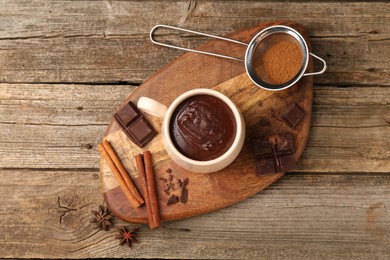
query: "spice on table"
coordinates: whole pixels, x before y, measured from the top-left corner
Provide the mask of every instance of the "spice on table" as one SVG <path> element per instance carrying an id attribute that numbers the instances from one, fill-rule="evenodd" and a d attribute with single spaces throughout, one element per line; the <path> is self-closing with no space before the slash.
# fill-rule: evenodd
<path id="1" fill-rule="evenodd" d="M 160 226 L 160 215 L 156 187 L 154 177 L 153 166 L 152 159 L 150 151 L 146 151 L 142 154 L 135 155 L 136 164 L 139 175 L 144 197 L 145 199 L 145 203 L 149 228 L 152 229 L 156 228 Z"/>
<path id="2" fill-rule="evenodd" d="M 255 68 L 256 73 L 262 81 L 272 85 L 279 85 L 287 82 L 294 78 L 294 77 L 298 72 L 301 67 L 303 57 L 301 49 L 298 44 L 293 40 L 289 40 L 281 40 L 277 42 L 272 44 L 268 47 L 261 53 L 259 57 L 259 61 L 256 61 Z"/>
<path id="3" fill-rule="evenodd" d="M 139 229 L 138 228 L 134 228 L 130 230 L 124 226 L 122 228 L 118 229 L 119 232 L 116 237 L 118 239 L 120 239 L 119 244 L 119 245 L 123 245 L 125 242 L 130 248 L 131 246 L 131 242 L 139 243 L 137 242 L 139 241 L 135 238 L 136 234 L 135 232 Z"/>
<path id="4" fill-rule="evenodd" d="M 118 182 L 122 190 L 125 194 L 130 203 L 136 208 L 142 205 L 144 201 L 138 191 L 121 162 L 119 158 L 113 149 L 108 141 L 104 140 L 103 143 L 98 145 L 98 149 L 102 156 L 106 161 L 108 165 Z"/>
<path id="5" fill-rule="evenodd" d="M 113 216 L 107 207 L 100 205 L 98 211 L 96 211 L 94 210 L 90 212 L 94 215 L 94 218 L 89 222 L 94 223 L 96 223 L 98 228 L 102 229 L 107 231 L 113 225 L 112 220 L 113 220 Z"/>

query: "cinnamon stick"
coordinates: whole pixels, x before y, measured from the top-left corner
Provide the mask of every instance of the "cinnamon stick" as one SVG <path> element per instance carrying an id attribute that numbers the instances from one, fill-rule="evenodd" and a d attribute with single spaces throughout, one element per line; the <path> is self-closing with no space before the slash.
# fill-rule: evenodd
<path id="1" fill-rule="evenodd" d="M 153 218 L 152 214 L 148 188 L 145 171 L 143 158 L 142 154 L 139 154 L 135 156 L 136 164 L 139 175 L 141 185 L 143 192 L 143 196 L 144 196 L 148 222 L 150 230 L 151 229 L 156 228 L 153 223 Z"/>
<path id="2" fill-rule="evenodd" d="M 99 144 L 98 149 L 101 154 L 106 161 L 109 167 L 118 181 L 121 188 L 125 194 L 127 198 L 134 207 L 139 207 L 141 204 L 133 195 L 128 188 L 118 169 L 109 155 L 103 145 Z"/>
<path id="3" fill-rule="evenodd" d="M 102 143 L 103 146 L 112 160 L 119 171 L 119 172 L 126 184 L 130 192 L 133 196 L 140 204 L 141 206 L 144 202 L 144 201 L 142 197 L 139 193 L 137 189 L 126 170 L 124 167 L 115 151 L 111 145 L 106 139 Z"/>
<path id="4" fill-rule="evenodd" d="M 157 227 L 161 226 L 160 225 L 160 217 L 158 201 L 157 196 L 155 180 L 154 176 L 152 159 L 150 151 L 145 151 L 143 154 L 144 163 L 148 190 L 150 202 L 151 209 L 151 213 L 153 218 L 153 224 Z"/>

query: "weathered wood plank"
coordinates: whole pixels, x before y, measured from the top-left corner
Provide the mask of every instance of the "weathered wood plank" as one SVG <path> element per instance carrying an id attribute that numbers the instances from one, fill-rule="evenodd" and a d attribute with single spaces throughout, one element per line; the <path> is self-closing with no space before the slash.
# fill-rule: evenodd
<path id="1" fill-rule="evenodd" d="M 205 215 L 180 221 L 163 224 L 161 228 L 151 231 L 145 226 L 141 226 L 139 243 L 130 250 L 125 247 L 118 247 L 115 238 L 115 228 L 108 232 L 96 231 L 89 221 L 91 217 L 90 211 L 103 201 L 98 189 L 98 172 L 58 171 L 0 170 L 0 198 L 3 204 L 0 210 L 1 220 L 0 255 L 6 258 L 10 257 L 39 258 L 48 256 L 56 258 L 114 257 L 147 258 L 195 258 L 252 259 L 256 258 L 311 259 L 315 258 L 334 259 L 371 259 L 376 258 L 384 259 L 390 257 L 390 213 L 388 209 L 390 182 L 390 175 L 310 175 L 290 174 L 283 177 L 277 182 L 264 191 L 245 201 L 225 209 Z M 116 220 L 116 227 L 124 223 Z"/>
<path id="2" fill-rule="evenodd" d="M 85 85 L 59 84 L 55 85 L 47 84 L 0 84 L 0 107 L 1 123 L 18 124 L 29 124 L 60 125 L 64 126 L 69 125 L 73 126 L 82 125 L 107 125 L 112 115 L 121 104 L 125 98 L 130 95 L 136 87 L 129 85 Z"/>
<path id="3" fill-rule="evenodd" d="M 0 47 L 0 69 L 0 81 L 9 83 L 16 82 L 84 82 L 105 83 L 130 82 L 139 83 L 143 81 L 153 73 L 184 52 L 153 46 L 147 36 L 129 38 L 75 38 L 12 40 L 0 40 Z M 319 84 L 338 85 L 352 85 L 356 84 L 377 85 L 390 85 L 388 78 L 390 58 L 390 40 L 376 41 L 368 41 L 364 38 L 351 40 L 340 38 L 313 39 L 313 52 L 326 59 L 329 67 L 325 75 L 315 77 L 315 82 Z M 192 48 L 200 45 L 205 39 L 170 36 L 170 42 Z"/>
<path id="4" fill-rule="evenodd" d="M 293 20 L 306 25 L 315 37 L 334 36 L 347 36 L 356 37 L 370 35 L 366 37 L 382 38 L 389 37 L 390 5 L 381 1 L 336 2 L 300 1 L 293 2 L 287 1 L 269 1 L 265 2 L 245 1 L 233 1 L 225 2 L 221 1 L 183 2 L 172 1 L 156 2 L 120 1 L 83 1 L 63 0 L 47 4 L 45 0 L 29 1 L 21 1 L 3 0 L 0 13 L 2 28 L 0 39 L 11 38 L 39 38 L 83 36 L 135 36 L 144 34 L 154 25 L 163 22 L 194 27 L 206 32 L 223 34 L 264 21 L 279 19 Z M 138 18 L 142 13 L 142 19 Z"/>
<path id="5" fill-rule="evenodd" d="M 0 167 L 23 168 L 98 168 L 99 162 L 98 154 L 96 150 L 97 145 L 101 140 L 113 113 L 126 97 L 133 91 L 134 87 L 123 85 L 107 86 L 91 85 L 29 85 L 4 85 L 0 85 L 0 130 L 1 138 Z"/>
<path id="6" fill-rule="evenodd" d="M 0 153 L 0 167 L 11 168 L 99 168 L 99 156 L 95 147 L 100 143 L 112 114 L 134 87 L 117 85 L 34 85 L 0 84 Z M 318 172 L 390 172 L 390 164 L 390 88 L 366 87 L 338 88 L 320 86 L 315 88 L 312 129 L 307 148 L 299 163 L 297 171 Z"/>
<path id="7" fill-rule="evenodd" d="M 84 85 L 14 84 L 0 84 L 0 200 L 4 203 L 0 210 L 0 258 L 83 258 L 88 257 L 177 258 L 318 259 L 390 259 L 390 216 L 388 208 L 390 181 L 390 95 L 389 91 L 390 55 L 390 4 L 386 2 L 319 3 L 315 1 L 231 2 L 163 2 L 101 1 L 21 1 L 3 0 L 0 9 L 0 82 L 35 82 L 88 83 Z M 289 174 L 263 192 L 243 202 L 211 214 L 166 224 L 153 232 L 142 226 L 140 243 L 131 250 L 119 247 L 113 238 L 115 231 L 97 232 L 89 222 L 90 211 L 103 201 L 99 191 L 98 168 L 99 156 L 95 148 L 100 141 L 114 111 L 135 88 L 125 83 L 139 83 L 182 53 L 150 45 L 148 34 L 151 27 L 158 23 L 177 25 L 220 35 L 261 22 L 277 19 L 290 19 L 303 24 L 311 31 L 313 52 L 325 58 L 329 66 L 327 74 L 314 78 L 320 86 L 315 88 L 312 134 L 306 151 L 295 173 Z M 205 38 L 170 33 L 164 38 L 173 43 L 196 48 Z M 120 83 L 124 85 L 87 85 L 91 83 Z M 333 86 L 350 86 L 347 90 Z"/>
<path id="8" fill-rule="evenodd" d="M 162 20 L 177 22 L 188 13 L 189 2 L 161 2 L 115 1 L 90 1 L 86 0 L 82 1 L 64 0 L 48 3 L 42 0 L 34 1 L 21 1 L 3 0 L 0 12 L 1 22 L 3 30 L 0 33 L 0 38 L 38 38 L 92 36 L 106 36 L 115 35 L 126 36 L 144 34 L 151 25 L 158 23 Z"/>
<path id="9" fill-rule="evenodd" d="M 316 83 L 332 85 L 352 85 L 357 84 L 390 85 L 388 78 L 390 59 L 390 5 L 385 3 L 274 3 L 238 2 L 220 3 L 201 2 L 196 4 L 180 2 L 174 3 L 112 1 L 60 1 L 48 5 L 40 1 L 28 2 L 16 2 L 7 0 L 0 11 L 0 21 L 5 27 L 0 33 L 0 82 L 141 82 L 154 72 L 183 53 L 153 46 L 148 39 L 148 32 L 156 23 L 164 23 L 182 26 L 221 35 L 264 21 L 279 19 L 292 19 L 306 26 L 313 37 L 313 51 L 328 60 L 329 68 L 326 74 L 315 78 Z M 186 35 L 170 34 L 170 42 L 190 47 L 197 46 L 206 39 Z M 141 14 L 144 19 L 136 19 Z"/>

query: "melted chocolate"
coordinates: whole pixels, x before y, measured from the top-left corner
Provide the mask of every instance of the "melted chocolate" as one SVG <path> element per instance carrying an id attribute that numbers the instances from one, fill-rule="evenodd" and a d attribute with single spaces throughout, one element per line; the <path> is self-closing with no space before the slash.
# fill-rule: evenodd
<path id="1" fill-rule="evenodd" d="M 189 98 L 184 101 L 177 107 L 172 116 L 170 124 L 170 131 L 171 138 L 176 148 L 184 155 L 189 158 L 200 161 L 206 161 L 218 158 L 226 152 L 232 145 L 236 132 L 236 125 L 233 113 L 227 104 L 218 98 L 210 95 L 197 95 Z"/>

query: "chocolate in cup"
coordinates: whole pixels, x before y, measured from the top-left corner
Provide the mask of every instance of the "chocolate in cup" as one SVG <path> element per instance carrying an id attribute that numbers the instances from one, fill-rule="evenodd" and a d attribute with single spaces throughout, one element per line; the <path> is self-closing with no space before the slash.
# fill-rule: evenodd
<path id="1" fill-rule="evenodd" d="M 209 89 L 194 89 L 184 93 L 175 99 L 168 108 L 155 100 L 145 97 L 140 98 L 137 105 L 144 112 L 163 117 L 162 132 L 162 137 L 165 148 L 168 154 L 175 163 L 187 170 L 200 173 L 208 173 L 218 171 L 226 167 L 235 160 L 242 148 L 245 137 L 245 125 L 243 117 L 240 111 L 230 99 L 221 93 L 217 91 Z M 205 99 L 218 105 L 220 109 L 204 104 Z M 220 132 L 213 133 L 212 131 L 218 131 L 224 129 L 225 133 L 221 134 Z M 191 145 L 197 145 L 196 149 L 190 151 Z M 203 150 L 199 149 L 203 144 L 205 146 Z M 231 123 L 227 118 L 232 118 Z M 184 137 L 186 140 L 179 139 Z M 198 153 L 205 153 L 200 155 Z"/>
<path id="2" fill-rule="evenodd" d="M 185 156 L 194 160 L 202 161 L 206 161 L 218 158 L 226 152 L 233 143 L 236 130 L 236 125 L 233 113 L 227 104 L 215 96 L 207 95 L 192 96 L 180 103 L 173 113 L 170 124 L 170 136 L 176 148 Z"/>

